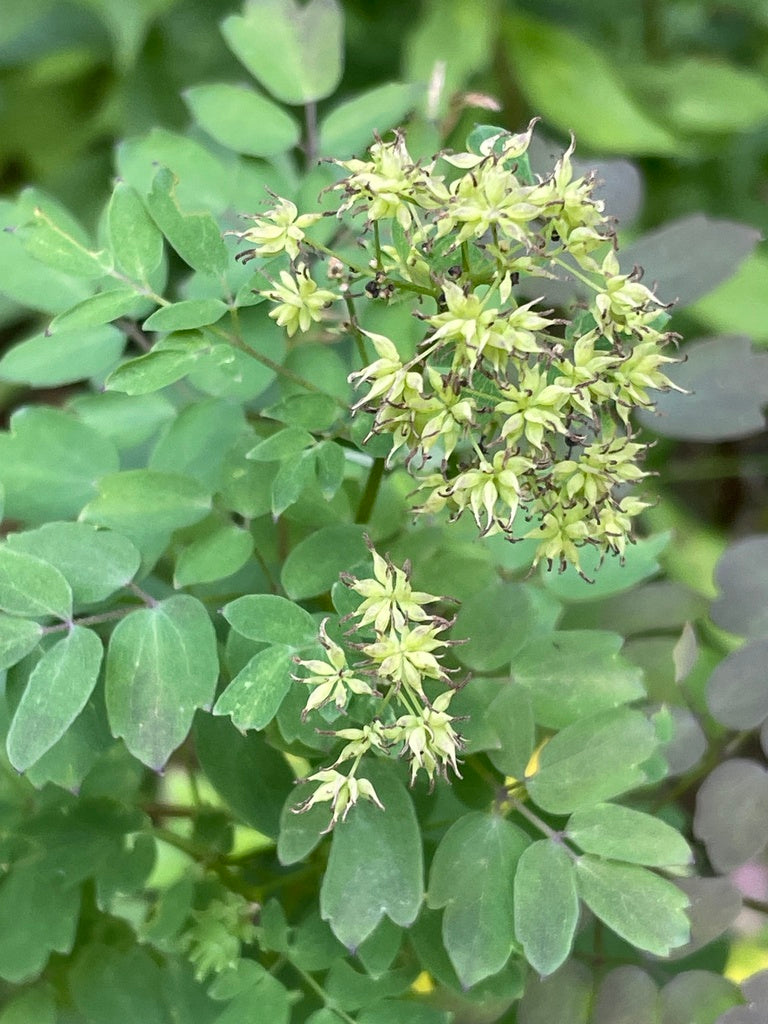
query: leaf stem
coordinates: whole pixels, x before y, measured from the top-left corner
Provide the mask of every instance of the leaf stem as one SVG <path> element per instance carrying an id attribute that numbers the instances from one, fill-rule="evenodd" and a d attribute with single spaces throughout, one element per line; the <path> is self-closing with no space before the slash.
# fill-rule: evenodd
<path id="1" fill-rule="evenodd" d="M 315 101 L 310 101 L 305 104 L 304 110 L 305 116 L 305 140 L 304 147 L 306 164 L 308 168 L 315 164 L 318 158 L 318 151 L 317 106 Z"/>
<path id="2" fill-rule="evenodd" d="M 355 523 L 360 524 L 369 523 L 384 474 L 386 461 L 383 457 L 375 458 L 369 472 L 355 517 Z"/>
<path id="3" fill-rule="evenodd" d="M 355 1020 L 349 1015 L 335 1004 L 334 1000 L 316 980 L 308 973 L 291 960 L 288 961 L 293 968 L 322 1001 L 327 1009 L 335 1014 L 346 1024 L 356 1024 Z"/>

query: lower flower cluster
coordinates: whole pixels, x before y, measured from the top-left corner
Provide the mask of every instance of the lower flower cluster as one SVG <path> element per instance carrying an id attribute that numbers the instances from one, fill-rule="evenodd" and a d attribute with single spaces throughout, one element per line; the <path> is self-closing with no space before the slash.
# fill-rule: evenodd
<path id="1" fill-rule="evenodd" d="M 441 635 L 453 622 L 427 612 L 424 606 L 451 600 L 412 589 L 408 564 L 401 569 L 372 549 L 374 578 L 360 579 L 347 575 L 341 577 L 346 586 L 364 599 L 357 609 L 346 618 L 356 620 L 354 628 L 345 637 L 343 646 L 327 635 L 327 619 L 321 624 L 319 639 L 324 651 L 324 659 L 296 659 L 303 673 L 293 678 L 312 688 L 303 715 L 333 703 L 339 711 L 346 712 L 352 696 L 364 696 L 375 702 L 369 721 L 331 733 L 345 744 L 332 764 L 310 775 L 306 781 L 317 784 L 312 794 L 293 810 L 300 812 L 329 801 L 333 813 L 327 832 L 362 798 L 383 807 L 370 781 L 356 774 L 365 755 L 372 751 L 391 756 L 399 754 L 409 761 L 412 783 L 422 770 L 433 785 L 436 773 L 446 775 L 449 768 L 459 775 L 457 761 L 462 742 L 454 727 L 456 719 L 447 712 L 456 689 L 441 659 L 448 648 L 459 641 L 445 640 Z M 434 689 L 428 680 L 448 687 L 431 699 L 424 685 Z"/>

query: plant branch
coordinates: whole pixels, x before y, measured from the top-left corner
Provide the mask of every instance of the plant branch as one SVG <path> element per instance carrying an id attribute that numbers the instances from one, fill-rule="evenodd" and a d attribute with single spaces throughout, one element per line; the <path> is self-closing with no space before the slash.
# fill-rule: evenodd
<path id="1" fill-rule="evenodd" d="M 355 517 L 355 523 L 364 524 L 369 522 L 378 494 L 385 470 L 386 460 L 382 458 L 376 458 L 371 466 Z"/>

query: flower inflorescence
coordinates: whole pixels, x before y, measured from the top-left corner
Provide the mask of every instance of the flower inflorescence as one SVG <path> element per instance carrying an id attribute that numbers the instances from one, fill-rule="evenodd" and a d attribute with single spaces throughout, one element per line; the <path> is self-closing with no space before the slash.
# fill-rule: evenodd
<path id="1" fill-rule="evenodd" d="M 445 640 L 441 635 L 452 622 L 427 612 L 425 606 L 451 600 L 412 589 L 408 564 L 400 568 L 371 548 L 374 577 L 360 580 L 345 573 L 341 581 L 364 600 L 346 619 L 355 619 L 354 628 L 338 643 L 329 637 L 324 619 L 319 636 L 324 655 L 322 659 L 296 659 L 303 673 L 293 678 L 312 688 L 302 716 L 333 703 L 340 712 L 346 712 L 353 696 L 364 696 L 376 701 L 372 711 L 367 707 L 363 724 L 331 733 L 345 744 L 331 765 L 310 775 L 306 781 L 316 784 L 312 794 L 293 810 L 300 812 L 329 801 L 333 814 L 328 829 L 345 818 L 355 802 L 363 798 L 383 807 L 370 780 L 356 775 L 364 756 L 375 750 L 383 755 L 402 756 L 408 759 L 412 783 L 422 770 L 433 785 L 436 773 L 446 775 L 449 768 L 458 774 L 457 757 L 463 743 L 453 727 L 456 719 L 447 712 L 456 689 L 441 659 L 447 649 L 458 641 Z M 426 691 L 431 682 L 447 686 L 431 698 Z"/>
<path id="2" fill-rule="evenodd" d="M 352 216 L 365 216 L 364 241 L 370 260 L 362 267 L 310 240 L 306 233 L 318 215 L 302 215 L 285 199 L 240 236 L 255 243 L 242 257 L 288 255 L 293 263 L 281 273 L 281 283 L 263 293 L 276 304 L 270 314 L 292 335 L 325 318 L 325 307 L 342 300 L 350 318 L 336 328 L 356 335 L 362 352 L 371 345 L 376 355 L 349 379 L 366 391 L 353 408 L 373 414 L 370 435 L 392 435 L 391 460 L 399 450 L 417 479 L 418 513 L 471 514 L 483 536 L 503 532 L 509 539 L 536 538 L 535 560 L 580 569 L 579 553 L 585 544 L 622 556 L 632 535 L 632 520 L 648 505 L 625 490 L 648 475 L 639 468 L 647 446 L 634 441 L 628 419 L 633 409 L 651 407 L 650 391 L 673 388 L 664 367 L 675 360 L 663 350 L 676 336 L 664 329 L 669 315 L 636 271 L 622 274 L 615 251 L 615 232 L 594 192 L 594 176 L 574 176 L 571 144 L 546 177 L 534 176 L 529 169 L 528 150 L 535 121 L 520 135 L 488 129 L 472 152 L 438 154 L 430 164 L 412 160 L 401 132 L 372 146 L 367 160 L 335 161 L 348 175 L 331 187 L 342 194 L 335 214 L 347 224 Z M 404 357 L 394 339 L 361 328 L 355 313 L 353 288 L 363 284 L 360 294 L 386 303 L 411 299 L 426 333 L 413 354 Z M 543 297 L 551 279 L 568 279 L 582 294 L 570 309 L 549 309 Z M 315 284 L 308 266 L 331 253 L 328 288 Z"/>

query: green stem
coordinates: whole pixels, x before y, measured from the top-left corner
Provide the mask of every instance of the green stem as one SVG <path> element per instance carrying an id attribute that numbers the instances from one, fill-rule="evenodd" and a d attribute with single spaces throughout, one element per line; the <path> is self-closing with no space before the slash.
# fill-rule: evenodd
<path id="1" fill-rule="evenodd" d="M 382 255 L 380 239 L 379 225 L 377 219 L 373 223 L 376 266 L 377 271 L 381 271 L 382 267 Z"/>
<path id="2" fill-rule="evenodd" d="M 768 915 L 768 902 L 747 896 L 742 896 L 742 902 L 745 907 L 754 910 L 763 914 Z"/>
<path id="3" fill-rule="evenodd" d="M 304 146 L 306 163 L 308 169 L 317 162 L 318 154 L 317 105 L 313 100 L 305 104 L 305 142 Z"/>
<path id="4" fill-rule="evenodd" d="M 364 336 L 357 320 L 354 302 L 348 291 L 344 293 L 343 297 L 349 316 L 349 323 L 353 333 L 360 358 L 362 367 L 368 366 L 369 360 L 365 349 Z"/>
<path id="5" fill-rule="evenodd" d="M 378 494 L 385 470 L 386 460 L 382 458 L 376 458 L 371 466 L 355 517 L 355 523 L 364 524 L 369 522 Z"/>
<path id="6" fill-rule="evenodd" d="M 333 999 L 325 990 L 309 973 L 305 971 L 292 961 L 288 960 L 290 964 L 303 980 L 315 993 L 321 1000 L 326 1008 L 337 1015 L 346 1024 L 356 1024 L 355 1020 L 344 1011 L 338 1007 Z"/>
<path id="7" fill-rule="evenodd" d="M 533 812 L 519 799 L 513 798 L 511 802 L 515 811 L 527 820 L 538 830 L 548 838 L 561 846 L 570 857 L 574 860 L 578 860 L 578 855 L 564 842 L 562 834 L 554 829 Z"/>
<path id="8" fill-rule="evenodd" d="M 181 851 L 206 869 L 214 872 L 225 887 L 229 890 L 239 894 L 252 901 L 260 902 L 262 894 L 260 889 L 248 885 L 222 863 L 218 857 L 211 857 L 209 851 L 202 851 L 189 839 L 163 827 L 157 826 L 152 830 L 156 838 Z"/>

